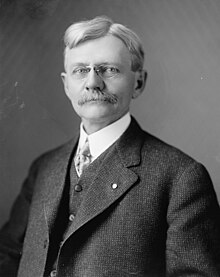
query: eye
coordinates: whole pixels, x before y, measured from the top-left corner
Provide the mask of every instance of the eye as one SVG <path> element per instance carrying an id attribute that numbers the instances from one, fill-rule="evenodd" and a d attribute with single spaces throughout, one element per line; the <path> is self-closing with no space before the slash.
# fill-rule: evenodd
<path id="1" fill-rule="evenodd" d="M 76 67 L 78 68 L 74 68 L 72 73 L 76 75 L 82 75 L 88 73 L 90 70 L 90 68 L 84 67 Z"/>
<path id="2" fill-rule="evenodd" d="M 119 69 L 113 66 L 103 66 L 100 71 L 101 71 L 101 72 L 103 76 L 104 77 L 108 77 L 106 78 L 110 77 L 113 77 L 119 73 L 120 72 Z"/>
<path id="3" fill-rule="evenodd" d="M 106 66 L 105 71 L 111 73 L 116 73 L 120 71 L 115 67 L 107 67 Z"/>

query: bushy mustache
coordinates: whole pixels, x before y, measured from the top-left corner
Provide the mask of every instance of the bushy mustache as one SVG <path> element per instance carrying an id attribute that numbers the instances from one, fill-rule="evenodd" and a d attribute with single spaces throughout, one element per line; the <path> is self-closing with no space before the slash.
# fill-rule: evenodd
<path id="1" fill-rule="evenodd" d="M 103 101 L 107 102 L 111 104 L 116 104 L 118 101 L 118 97 L 108 92 L 104 91 L 96 90 L 92 90 L 94 91 L 85 92 L 78 101 L 78 105 L 82 106 L 83 105 L 86 103 L 94 101 Z"/>

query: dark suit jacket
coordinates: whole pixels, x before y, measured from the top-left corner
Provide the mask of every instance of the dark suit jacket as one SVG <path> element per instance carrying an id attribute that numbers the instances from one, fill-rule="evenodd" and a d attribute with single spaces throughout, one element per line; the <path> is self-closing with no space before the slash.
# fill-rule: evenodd
<path id="1" fill-rule="evenodd" d="M 136 122 L 133 118 L 130 126 L 113 147 L 105 162 L 97 171 L 92 179 L 88 191 L 79 209 L 65 240 L 60 249 L 58 259 L 58 276 L 84 276 L 88 277 L 111 276 L 220 276 L 220 211 L 211 180 L 205 168 L 194 160 L 175 148 L 168 145 L 140 129 Z M 40 157 L 31 167 L 30 172 L 14 205 L 10 220 L 1 231 L 0 256 L 0 276 L 17 276 L 11 274 L 17 270 L 20 261 L 18 277 L 38 277 L 43 276 L 47 255 L 51 229 L 54 222 L 64 185 L 71 152 L 76 144 L 78 137 L 72 141 Z M 111 184 L 117 184 L 115 190 Z"/>

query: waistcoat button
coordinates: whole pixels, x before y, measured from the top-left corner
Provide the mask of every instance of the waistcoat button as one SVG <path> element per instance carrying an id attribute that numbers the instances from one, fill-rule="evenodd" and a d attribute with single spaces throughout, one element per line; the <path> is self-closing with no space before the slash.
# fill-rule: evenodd
<path id="1" fill-rule="evenodd" d="M 77 193 L 78 192 L 82 191 L 82 186 L 78 184 L 76 185 L 75 185 L 74 189 Z"/>
<path id="2" fill-rule="evenodd" d="M 72 221 L 74 220 L 75 216 L 72 214 L 69 215 L 69 220 Z"/>
<path id="3" fill-rule="evenodd" d="M 56 270 L 52 270 L 50 274 L 50 277 L 56 277 L 57 273 L 57 271 Z"/>

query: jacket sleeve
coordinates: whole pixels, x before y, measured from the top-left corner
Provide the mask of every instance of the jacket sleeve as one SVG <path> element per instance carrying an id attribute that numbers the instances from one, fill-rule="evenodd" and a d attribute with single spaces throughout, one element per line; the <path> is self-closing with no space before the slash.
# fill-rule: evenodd
<path id="1" fill-rule="evenodd" d="M 35 175 L 35 171 L 33 165 L 30 172 L 21 189 L 21 190 L 12 207 L 9 220 L 2 228 L 0 231 L 0 275 L 5 277 L 10 276 L 17 276 L 17 272 L 20 260 L 22 253 L 22 248 L 27 224 L 28 220 L 29 210 L 33 192 Z"/>
<path id="2" fill-rule="evenodd" d="M 217 198 L 213 186 L 212 182 L 205 168 L 200 164 L 193 162 L 178 178 L 175 182 L 170 195 L 170 199 L 167 217 L 168 225 L 166 252 L 167 276 L 220 276 L 220 210 Z"/>

